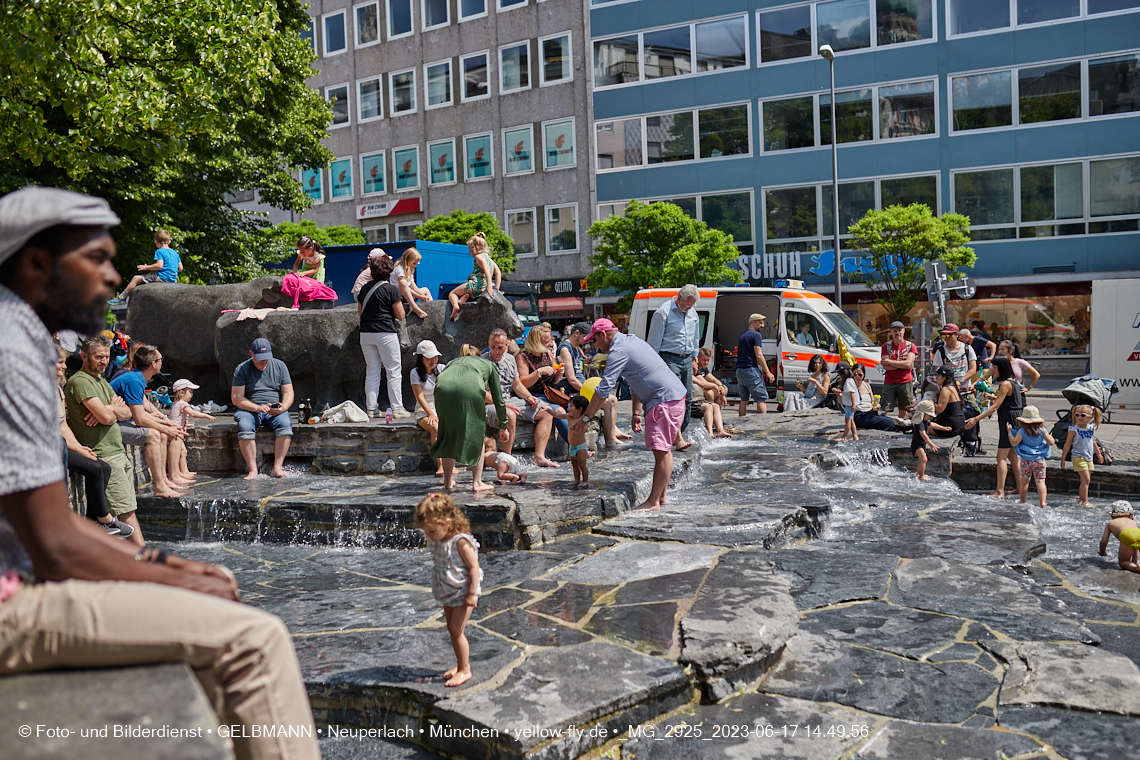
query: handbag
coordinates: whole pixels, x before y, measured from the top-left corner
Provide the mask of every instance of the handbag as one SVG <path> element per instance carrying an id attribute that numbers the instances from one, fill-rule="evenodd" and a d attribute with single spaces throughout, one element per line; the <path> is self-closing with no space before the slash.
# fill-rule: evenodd
<path id="1" fill-rule="evenodd" d="M 565 409 L 569 406 L 570 397 L 560 389 L 555 386 L 548 384 L 546 378 L 540 377 L 539 382 L 543 389 L 543 394 L 550 403 L 555 404 Z M 535 368 L 529 357 L 524 354 L 527 362 L 533 372 Z"/>

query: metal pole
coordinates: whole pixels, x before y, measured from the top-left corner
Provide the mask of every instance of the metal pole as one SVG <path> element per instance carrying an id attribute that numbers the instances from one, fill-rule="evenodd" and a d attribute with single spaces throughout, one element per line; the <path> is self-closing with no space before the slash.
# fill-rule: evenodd
<path id="1" fill-rule="evenodd" d="M 842 310 L 840 235 L 839 204 L 838 197 L 836 98 L 834 68 L 834 57 L 829 61 L 830 75 L 830 115 L 832 154 L 833 226 L 834 224 L 833 235 L 835 258 L 835 302 Z"/>

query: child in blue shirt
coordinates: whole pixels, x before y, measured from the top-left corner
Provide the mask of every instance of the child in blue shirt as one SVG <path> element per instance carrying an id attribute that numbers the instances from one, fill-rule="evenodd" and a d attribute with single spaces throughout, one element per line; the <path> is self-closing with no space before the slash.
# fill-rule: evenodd
<path id="1" fill-rule="evenodd" d="M 155 233 L 154 238 L 156 249 L 153 264 L 137 266 L 138 271 L 146 273 L 136 275 L 120 295 L 108 302 L 111 306 L 120 305 L 126 303 L 130 293 L 141 284 L 161 281 L 168 282 L 177 282 L 179 273 L 183 270 L 180 255 L 169 247 L 171 240 L 169 232 L 164 229 L 160 229 Z"/>
<path id="2" fill-rule="evenodd" d="M 1046 461 L 1051 455 L 1051 448 L 1056 442 L 1049 432 L 1044 430 L 1044 420 L 1041 416 L 1037 407 L 1031 405 L 1025 407 L 1022 415 L 1016 418 L 1021 425 L 1021 429 L 1014 431 L 1011 423 L 1007 423 L 1007 427 L 1009 439 L 1019 459 L 1021 476 L 1019 492 L 1021 504 L 1026 502 L 1030 479 L 1035 483 L 1041 508 L 1046 508 Z"/>

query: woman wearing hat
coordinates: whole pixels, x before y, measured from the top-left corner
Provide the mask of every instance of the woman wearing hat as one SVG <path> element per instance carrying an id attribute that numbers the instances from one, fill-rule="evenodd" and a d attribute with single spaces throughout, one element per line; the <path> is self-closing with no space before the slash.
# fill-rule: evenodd
<path id="1" fill-rule="evenodd" d="M 437 376 L 447 366 L 439 362 L 440 352 L 431 340 L 423 340 L 418 345 L 414 353 L 416 362 L 410 373 L 410 382 L 417 405 L 415 413 L 415 423 L 429 434 L 431 446 L 435 444 L 438 434 L 438 417 L 435 407 L 435 391 Z M 440 462 L 436 460 L 436 476 L 443 476 L 443 471 Z"/>

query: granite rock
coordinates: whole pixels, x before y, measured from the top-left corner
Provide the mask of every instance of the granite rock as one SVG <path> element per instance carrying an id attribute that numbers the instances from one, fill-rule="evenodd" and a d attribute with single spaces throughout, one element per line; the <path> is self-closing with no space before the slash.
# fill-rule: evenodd
<path id="1" fill-rule="evenodd" d="M 831 547 L 822 547 L 809 544 L 771 553 L 769 557 L 777 570 L 791 581 L 790 593 L 799 609 L 806 610 L 851 601 L 883 598 L 887 593 L 891 572 L 898 566 L 899 558 L 893 555 L 853 552 Z"/>
<path id="2" fill-rule="evenodd" d="M 913 659 L 920 659 L 952 642 L 963 627 L 964 621 L 958 618 L 897 607 L 879 602 L 872 602 L 809 613 L 800 622 L 800 629 L 840 642 L 878 650 Z"/>
<path id="3" fill-rule="evenodd" d="M 1117 760 L 1135 744 L 1137 723 L 1135 717 L 1043 706 L 1006 706 L 999 710 L 998 724 L 1004 729 L 1028 734 L 1053 747 L 1056 753 L 1067 760 Z"/>
<path id="4" fill-rule="evenodd" d="M 709 566 L 722 550 L 714 547 L 661 543 L 630 542 L 616 545 L 598 552 L 553 574 L 555 579 L 579 583 L 602 584 L 638 580 L 672 574 Z"/>
<path id="5" fill-rule="evenodd" d="M 1001 688 L 999 705 L 1046 705 L 1140 716 L 1140 701 L 1122 696 L 1140 694 L 1140 668 L 1126 657 L 1079 644 L 983 640 L 980 645 L 1001 658 L 1008 666 Z"/>
<path id="6" fill-rule="evenodd" d="M 1027 737 L 1005 732 L 897 720 L 893 720 L 872 735 L 868 741 L 859 747 L 854 757 L 893 760 L 905 758 L 921 758 L 925 760 L 979 760 L 983 758 L 996 760 L 1035 753 L 1043 749 Z"/>

